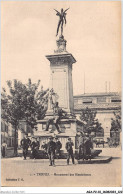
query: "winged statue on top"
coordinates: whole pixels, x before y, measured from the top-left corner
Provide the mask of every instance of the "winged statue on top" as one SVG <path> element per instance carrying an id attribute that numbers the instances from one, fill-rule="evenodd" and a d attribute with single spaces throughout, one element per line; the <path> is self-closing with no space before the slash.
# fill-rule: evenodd
<path id="1" fill-rule="evenodd" d="M 57 12 L 56 15 L 59 16 L 59 22 L 58 23 L 56 37 L 58 35 L 60 26 L 61 26 L 61 37 L 63 34 L 63 24 L 65 23 L 66 25 L 66 17 L 67 13 L 66 13 L 69 8 L 65 10 L 64 11 L 62 7 L 61 11 L 62 12 L 60 12 L 55 9 L 53 9 Z"/>

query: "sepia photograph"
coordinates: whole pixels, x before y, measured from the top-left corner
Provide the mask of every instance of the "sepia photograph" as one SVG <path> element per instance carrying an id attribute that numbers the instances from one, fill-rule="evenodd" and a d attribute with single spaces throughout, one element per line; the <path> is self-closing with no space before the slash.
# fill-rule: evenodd
<path id="1" fill-rule="evenodd" d="M 122 187 L 122 168 L 121 161 L 122 157 L 121 100 L 121 1 L 1 1 L 1 187 L 92 187 Z"/>

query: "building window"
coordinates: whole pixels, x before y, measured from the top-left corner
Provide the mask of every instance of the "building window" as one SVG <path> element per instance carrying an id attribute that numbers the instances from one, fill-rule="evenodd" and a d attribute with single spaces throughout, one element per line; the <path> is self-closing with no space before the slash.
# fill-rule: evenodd
<path id="1" fill-rule="evenodd" d="M 87 104 L 92 103 L 92 101 L 84 101 L 83 103 Z"/>
<path id="2" fill-rule="evenodd" d="M 100 97 L 98 98 L 97 99 L 97 103 L 105 103 L 106 101 L 106 97 L 102 97 L 104 98 Z"/>
<path id="3" fill-rule="evenodd" d="M 92 103 L 92 99 L 90 98 L 86 99 L 83 99 L 83 104 L 88 104 Z"/>
<path id="4" fill-rule="evenodd" d="M 118 99 L 115 99 L 111 100 L 111 102 L 120 102 L 122 101 Z"/>

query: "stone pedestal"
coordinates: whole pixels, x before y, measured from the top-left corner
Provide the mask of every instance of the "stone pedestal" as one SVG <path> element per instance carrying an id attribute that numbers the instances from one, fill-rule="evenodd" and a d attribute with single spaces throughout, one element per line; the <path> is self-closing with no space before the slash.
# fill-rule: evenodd
<path id="1" fill-rule="evenodd" d="M 57 46 L 57 50 L 54 51 L 54 53 L 60 53 L 67 52 L 66 49 L 66 45 L 67 41 L 65 40 L 63 35 L 62 34 L 56 42 Z"/>
<path id="2" fill-rule="evenodd" d="M 55 50 L 53 55 L 47 55 L 46 57 L 50 62 L 50 89 L 54 88 L 53 89 L 54 91 L 57 95 L 57 100 L 59 103 L 59 107 L 63 108 L 66 112 L 71 113 L 73 113 L 74 104 L 73 99 L 73 93 L 72 74 L 72 64 L 76 62 L 75 58 L 71 54 L 66 51 L 66 41 L 62 35 L 56 42 L 58 47 L 57 50 Z M 47 113 L 51 113 L 52 111 L 51 106 L 48 106 L 48 110 Z"/>
<path id="3" fill-rule="evenodd" d="M 64 119 L 60 120 L 59 127 L 60 125 L 60 131 L 63 133 L 58 134 L 58 133 L 54 125 L 50 125 L 49 130 L 50 131 L 45 131 L 46 127 L 46 123 L 47 121 L 45 118 L 44 120 L 40 120 L 36 121 L 38 122 L 38 129 L 39 130 L 35 131 L 35 136 L 40 138 L 40 144 L 41 146 L 44 140 L 47 143 L 49 141 L 49 137 L 53 136 L 54 137 L 58 137 L 62 144 L 62 151 L 63 149 L 65 153 L 66 151 L 65 146 L 68 139 L 68 137 L 72 137 L 71 138 L 74 144 L 74 146 L 73 148 L 75 152 L 75 149 L 78 149 L 78 139 L 77 132 L 79 132 L 83 130 L 83 123 L 80 121 L 76 119 Z"/>

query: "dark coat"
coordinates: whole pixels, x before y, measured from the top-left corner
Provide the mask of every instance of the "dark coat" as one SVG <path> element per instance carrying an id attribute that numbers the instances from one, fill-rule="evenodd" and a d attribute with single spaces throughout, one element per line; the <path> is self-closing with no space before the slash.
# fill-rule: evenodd
<path id="1" fill-rule="evenodd" d="M 25 138 L 21 140 L 21 147 L 24 149 L 28 149 L 31 143 L 30 139 L 28 137 L 27 139 Z"/>
<path id="2" fill-rule="evenodd" d="M 36 149 L 37 144 L 36 143 L 34 140 L 31 144 L 31 148 L 32 150 Z"/>
<path id="3" fill-rule="evenodd" d="M 57 141 L 56 144 L 56 150 L 60 150 L 62 147 L 62 145 L 60 141 Z"/>
<path id="4" fill-rule="evenodd" d="M 46 152 L 47 150 L 47 144 L 44 144 L 40 147 L 43 148 Z"/>
<path id="5" fill-rule="evenodd" d="M 36 142 L 37 144 L 38 150 L 40 147 L 40 142 L 38 141 Z"/>
<path id="6" fill-rule="evenodd" d="M 67 142 L 65 148 L 66 146 L 66 149 L 68 152 L 73 151 L 72 145 L 73 146 L 74 146 L 73 142 Z"/>
<path id="7" fill-rule="evenodd" d="M 51 154 L 52 152 L 55 153 L 56 147 L 56 143 L 53 141 L 49 141 L 47 145 L 47 150 L 48 154 Z"/>
<path id="8" fill-rule="evenodd" d="M 33 141 L 31 144 L 31 149 L 33 150 L 38 149 L 38 146 L 37 142 Z"/>
<path id="9" fill-rule="evenodd" d="M 89 155 L 91 154 L 92 143 L 89 138 L 85 143 L 86 154 Z"/>

